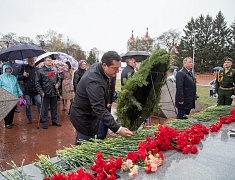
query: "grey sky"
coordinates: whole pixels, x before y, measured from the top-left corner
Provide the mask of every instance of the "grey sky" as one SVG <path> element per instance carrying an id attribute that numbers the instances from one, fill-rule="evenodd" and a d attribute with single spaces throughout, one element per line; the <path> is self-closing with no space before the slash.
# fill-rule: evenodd
<path id="1" fill-rule="evenodd" d="M 18 36 L 28 36 L 34 39 L 37 35 L 44 34 L 50 29 L 63 34 L 66 40 L 67 36 L 81 46 L 84 51 L 88 51 L 92 48 L 95 47 L 102 51 L 115 50 L 119 53 L 126 52 L 127 39 L 131 36 L 131 31 L 134 30 L 134 35 L 140 37 L 145 35 L 147 26 L 149 30 L 150 37 L 156 37 L 170 29 L 177 29 L 181 32 L 191 17 L 196 18 L 202 14 L 205 16 L 208 14 L 215 18 L 216 14 L 221 10 L 229 26 L 235 19 L 234 7 L 235 9 L 235 0 L 147 0 L 1 0 L 0 11 L 0 33 L 6 34 L 13 31 Z"/>

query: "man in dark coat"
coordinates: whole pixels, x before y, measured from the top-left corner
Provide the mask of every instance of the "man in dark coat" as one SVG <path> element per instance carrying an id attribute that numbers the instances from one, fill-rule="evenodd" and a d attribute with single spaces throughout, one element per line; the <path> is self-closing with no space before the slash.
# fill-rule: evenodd
<path id="1" fill-rule="evenodd" d="M 28 119 L 27 124 L 31 124 L 32 122 L 32 117 L 31 113 L 30 106 L 31 99 L 34 99 L 37 106 L 38 113 L 40 114 L 41 101 L 41 97 L 36 88 L 35 81 L 36 72 L 37 72 L 39 68 L 35 66 L 34 58 L 32 57 L 31 57 L 27 59 L 28 63 L 27 65 L 22 65 L 18 78 L 17 77 L 18 81 L 23 81 L 23 90 L 24 98 L 27 102 L 26 111 L 26 115 Z"/>
<path id="2" fill-rule="evenodd" d="M 235 80 L 235 71 L 231 68 L 233 59 L 229 58 L 225 58 L 223 66 L 223 71 L 219 70 L 217 74 L 215 85 L 215 93 L 219 93 L 215 95 L 218 96 L 218 105 L 231 105 L 233 100 L 233 98 L 235 98 L 234 94 L 235 94 L 234 90 Z"/>
<path id="3" fill-rule="evenodd" d="M 36 78 L 35 77 L 37 91 L 39 92 L 42 98 L 41 120 L 43 129 L 48 129 L 47 123 L 48 119 L 48 109 L 50 105 L 52 125 L 56 126 L 60 126 L 62 125 L 58 122 L 57 109 L 57 92 L 59 85 L 59 77 L 58 73 L 56 69 L 52 68 L 52 61 L 51 57 L 45 57 L 44 60 L 44 66 L 37 71 Z"/>
<path id="4" fill-rule="evenodd" d="M 121 74 L 121 84 L 123 87 L 124 83 L 124 79 L 126 79 L 127 81 L 128 77 L 130 77 L 135 73 L 135 69 L 134 69 L 136 66 L 136 59 L 133 57 L 131 57 L 126 60 L 127 65 L 123 70 Z"/>
<path id="5" fill-rule="evenodd" d="M 176 75 L 176 89 L 175 102 L 176 106 L 178 109 L 177 119 L 187 119 L 187 114 L 188 116 L 192 108 L 195 108 L 196 92 L 196 81 L 194 76 L 191 70 L 193 65 L 192 58 L 190 57 L 186 57 L 183 61 L 183 66 L 184 66 Z"/>
<path id="6" fill-rule="evenodd" d="M 116 77 L 111 77 L 110 79 L 109 77 L 109 82 L 108 87 L 109 85 L 109 98 L 107 106 L 108 111 L 111 112 L 112 104 L 115 101 L 114 97 L 115 89 L 116 81 Z M 102 140 L 106 138 L 108 130 L 108 128 L 102 121 L 101 119 L 100 121 L 97 135 L 97 139 L 102 139 Z"/>
<path id="7" fill-rule="evenodd" d="M 90 66 L 90 67 L 83 76 L 77 86 L 74 100 L 71 107 L 70 114 L 70 120 L 77 131 L 76 141 L 75 144 L 77 145 L 81 144 L 78 139 L 87 140 L 95 137 L 98 131 L 99 120 L 102 120 L 105 125 L 115 133 L 119 133 L 123 136 L 128 137 L 132 136 L 133 134 L 129 129 L 122 127 L 117 123 L 110 112 L 108 111 L 107 106 L 109 99 L 109 78 L 116 77 L 116 73 L 118 73 L 121 65 L 121 58 L 116 51 L 109 51 L 102 56 L 101 63 L 96 63 Z"/>

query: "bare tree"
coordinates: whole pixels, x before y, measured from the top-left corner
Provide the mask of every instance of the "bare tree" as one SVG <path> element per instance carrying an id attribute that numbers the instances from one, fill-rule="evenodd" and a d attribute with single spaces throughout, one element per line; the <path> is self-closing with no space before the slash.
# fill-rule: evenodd
<path id="1" fill-rule="evenodd" d="M 178 30 L 174 29 L 171 29 L 166 32 L 165 32 L 161 35 L 157 37 L 158 44 L 161 46 L 165 47 L 167 50 L 169 54 L 171 52 L 173 47 L 180 42 L 180 32 Z"/>

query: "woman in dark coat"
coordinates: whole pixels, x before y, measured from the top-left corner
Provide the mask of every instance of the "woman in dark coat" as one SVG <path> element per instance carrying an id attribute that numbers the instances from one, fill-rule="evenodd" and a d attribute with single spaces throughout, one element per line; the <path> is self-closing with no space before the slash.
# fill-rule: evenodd
<path id="1" fill-rule="evenodd" d="M 177 119 L 187 119 L 187 114 L 188 116 L 192 108 L 195 108 L 196 92 L 196 80 L 194 76 L 191 71 L 193 65 L 192 58 L 190 57 L 188 57 L 183 60 L 183 66 L 184 66 L 176 75 L 176 89 L 175 102 L 176 106 L 178 109 Z"/>

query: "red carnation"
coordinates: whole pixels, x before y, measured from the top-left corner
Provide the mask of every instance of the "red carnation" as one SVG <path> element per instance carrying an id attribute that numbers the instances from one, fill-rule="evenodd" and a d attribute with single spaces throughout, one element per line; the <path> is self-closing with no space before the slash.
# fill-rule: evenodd
<path id="1" fill-rule="evenodd" d="M 147 173 L 145 174 L 149 174 L 151 171 L 151 165 L 149 164 L 145 164 L 146 168 L 145 172 Z"/>
<path id="2" fill-rule="evenodd" d="M 48 78 L 54 78 L 55 74 L 55 72 L 53 70 L 52 72 L 48 72 Z"/>
<path id="3" fill-rule="evenodd" d="M 190 150 L 191 152 L 191 153 L 195 154 L 199 151 L 198 150 L 196 146 L 192 146 Z"/>
<path id="4" fill-rule="evenodd" d="M 182 153 L 184 154 L 188 154 L 189 152 L 189 151 L 188 147 L 184 147 Z"/>
<path id="5" fill-rule="evenodd" d="M 133 160 L 132 161 L 134 164 L 138 158 L 138 153 L 134 152 L 128 152 L 127 157 L 127 159 Z"/>

